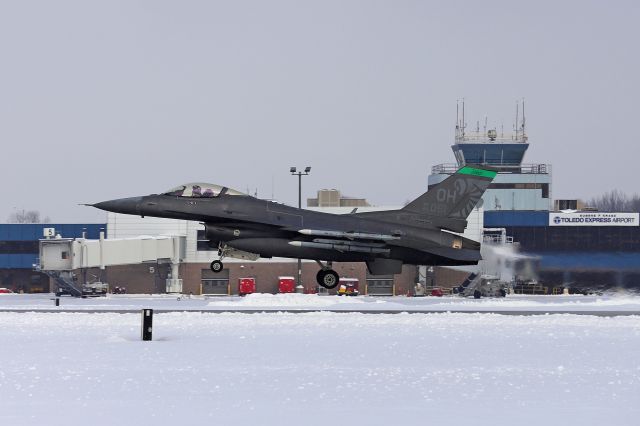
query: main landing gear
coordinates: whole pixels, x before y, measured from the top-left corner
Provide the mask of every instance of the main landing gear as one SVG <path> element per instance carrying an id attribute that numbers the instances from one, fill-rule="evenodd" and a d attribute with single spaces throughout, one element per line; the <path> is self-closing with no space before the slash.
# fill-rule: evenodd
<path id="1" fill-rule="evenodd" d="M 319 285 L 325 288 L 329 289 L 333 289 L 338 285 L 339 281 L 339 275 L 335 271 L 331 269 L 333 263 L 329 262 L 324 266 L 320 261 L 315 261 L 320 265 L 321 269 L 316 275 L 316 279 Z"/>

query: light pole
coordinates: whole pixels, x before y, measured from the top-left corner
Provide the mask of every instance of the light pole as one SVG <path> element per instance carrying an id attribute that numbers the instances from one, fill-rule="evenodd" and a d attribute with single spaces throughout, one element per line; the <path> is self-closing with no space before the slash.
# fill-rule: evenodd
<path id="1" fill-rule="evenodd" d="M 307 175 L 311 172 L 311 167 L 307 166 L 303 171 L 297 171 L 296 167 L 291 167 L 289 172 L 293 175 L 297 175 L 299 184 L 298 187 L 298 208 L 301 209 L 302 200 L 301 195 L 301 179 L 303 175 Z M 303 285 L 301 278 L 302 272 L 301 259 L 298 257 L 297 264 L 297 286 Z"/>

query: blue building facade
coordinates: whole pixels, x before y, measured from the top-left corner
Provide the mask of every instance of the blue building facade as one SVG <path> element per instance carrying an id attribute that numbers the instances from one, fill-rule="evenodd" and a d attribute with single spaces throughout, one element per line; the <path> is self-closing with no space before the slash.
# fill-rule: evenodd
<path id="1" fill-rule="evenodd" d="M 48 291 L 48 277 L 33 270 L 33 265 L 38 262 L 39 250 L 39 240 L 43 238 L 45 228 L 54 228 L 55 234 L 65 238 L 80 238 L 84 236 L 89 239 L 98 239 L 101 231 L 106 231 L 106 224 L 0 224 L 0 286 L 17 291 Z"/>
<path id="2" fill-rule="evenodd" d="M 591 289 L 605 289 L 613 287 L 640 288 L 640 227 L 610 226 L 549 226 L 549 212 L 521 211 L 485 211 L 484 216 L 485 228 L 503 228 L 520 246 L 521 252 L 539 257 L 540 277 L 543 282 L 556 285 L 574 285 Z"/>

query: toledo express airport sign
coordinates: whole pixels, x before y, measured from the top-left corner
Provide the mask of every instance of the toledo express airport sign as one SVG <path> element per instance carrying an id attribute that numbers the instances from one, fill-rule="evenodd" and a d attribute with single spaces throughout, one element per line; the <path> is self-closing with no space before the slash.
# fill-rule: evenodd
<path id="1" fill-rule="evenodd" d="M 559 213 L 551 212 L 549 215 L 549 226 L 639 226 L 640 222 L 639 217 L 640 213 L 613 213 L 595 212 L 583 213 L 579 212 L 573 213 Z"/>

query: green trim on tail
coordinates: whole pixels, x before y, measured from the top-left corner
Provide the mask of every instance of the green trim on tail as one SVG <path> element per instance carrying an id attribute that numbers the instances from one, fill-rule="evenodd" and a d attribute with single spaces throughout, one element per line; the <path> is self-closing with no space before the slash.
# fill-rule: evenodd
<path id="1" fill-rule="evenodd" d="M 459 169 L 457 173 L 462 174 L 477 176 L 483 177 L 487 178 L 492 179 L 496 176 L 497 172 L 489 170 L 480 169 L 468 166 L 462 167 L 464 168 Z"/>

